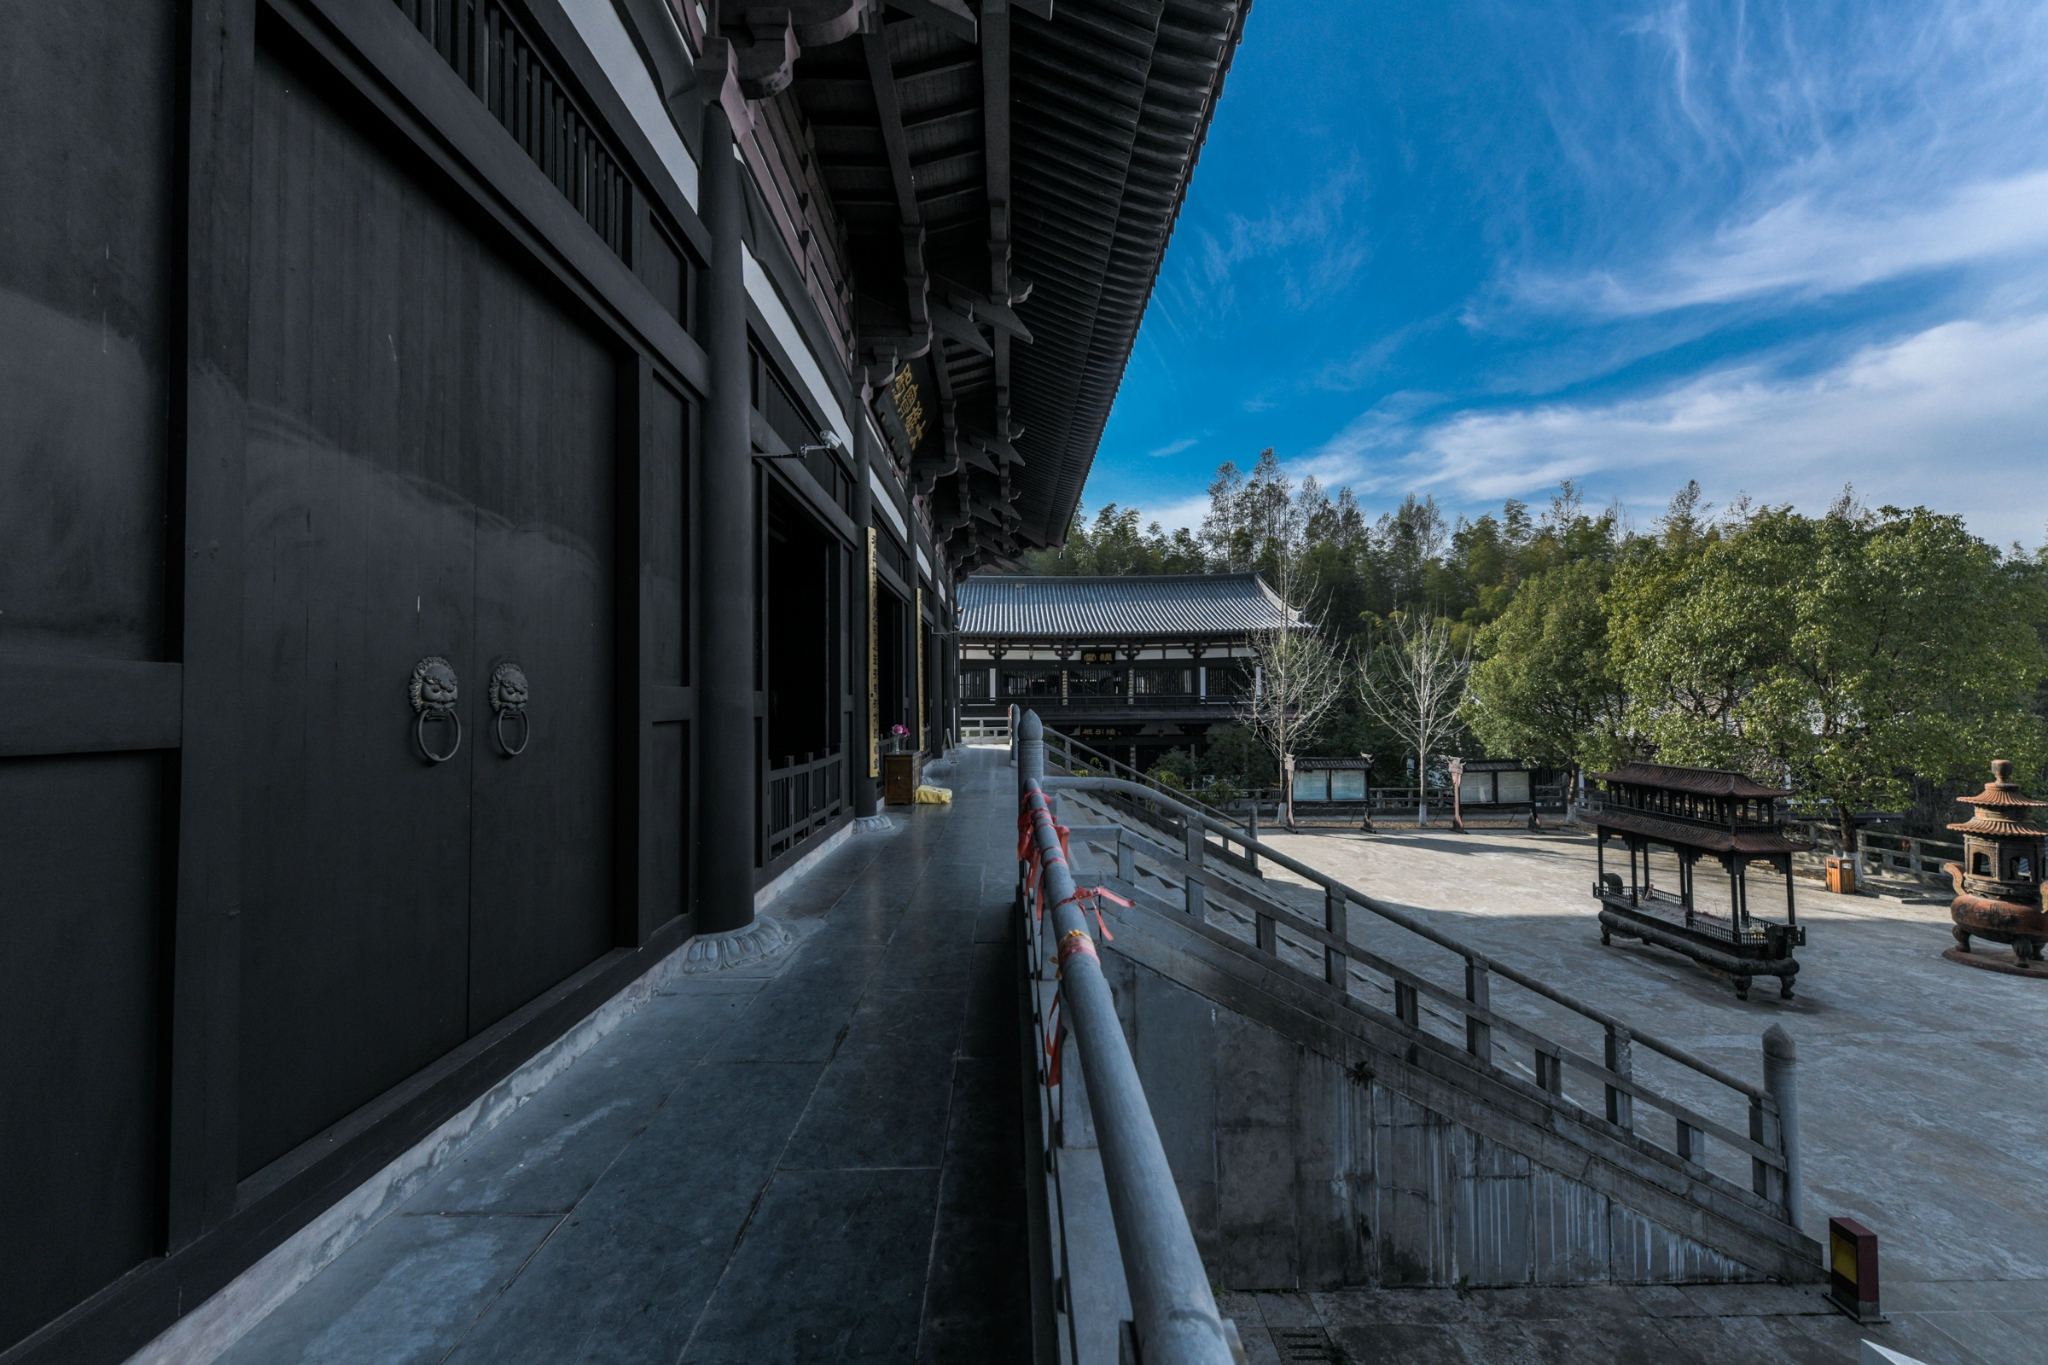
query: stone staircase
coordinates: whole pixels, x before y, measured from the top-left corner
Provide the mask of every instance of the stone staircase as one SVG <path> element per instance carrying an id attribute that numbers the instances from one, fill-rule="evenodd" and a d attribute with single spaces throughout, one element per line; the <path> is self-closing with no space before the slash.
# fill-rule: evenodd
<path id="1" fill-rule="evenodd" d="M 1788 1183 L 1796 1198 L 1797 1145 L 1782 1134 L 1779 1099 L 1546 989 L 1533 1003 L 1504 1001 L 1512 969 L 1467 952 L 1464 991 L 1444 984 L 1447 939 L 1424 940 L 1365 914 L 1334 891 L 1309 892 L 1326 906 L 1320 925 L 1302 911 L 1303 887 L 1274 885 L 1254 870 L 1249 845 L 1229 851 L 1159 807 L 1113 793 L 1061 791 L 1077 879 L 1113 889 L 1134 907 L 1109 907 L 1103 963 L 1196 1238 L 1217 1284 L 1234 1289 L 1316 1289 L 1356 1286 L 1816 1281 L 1824 1276 L 1820 1246 L 1787 1219 Z M 1607 1049 L 1599 1061 L 1570 1046 L 1568 1025 L 1600 1019 Z M 1732 1103 L 1748 1110 L 1750 1138 L 1709 1114 Z M 1067 1115 L 1067 1145 L 1088 1142 L 1084 1105 Z M 1671 1116 L 1671 1143 L 1651 1140 L 1653 1110 Z M 1632 1058 L 1658 1051 L 1657 1087 Z"/>

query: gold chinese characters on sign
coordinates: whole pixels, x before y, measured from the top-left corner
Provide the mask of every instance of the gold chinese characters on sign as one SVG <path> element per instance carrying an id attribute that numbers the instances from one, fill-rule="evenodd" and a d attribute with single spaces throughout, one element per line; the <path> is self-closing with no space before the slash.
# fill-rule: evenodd
<path id="1" fill-rule="evenodd" d="M 890 393 L 909 447 L 914 450 L 921 442 L 926 426 L 926 419 L 921 403 L 921 394 L 910 369 L 907 365 L 898 369 L 891 383 Z"/>

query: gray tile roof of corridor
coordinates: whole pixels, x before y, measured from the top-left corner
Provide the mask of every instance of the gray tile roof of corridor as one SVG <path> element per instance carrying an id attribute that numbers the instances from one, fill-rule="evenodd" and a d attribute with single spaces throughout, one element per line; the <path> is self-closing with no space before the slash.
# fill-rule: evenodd
<path id="1" fill-rule="evenodd" d="M 1278 627 L 1289 618 L 1279 598 L 1256 573 L 1196 575 L 1066 576 L 973 576 L 959 587 L 959 632 L 964 637 L 1103 639 L 1138 636 L 1192 637 L 1241 634 Z"/>
<path id="2" fill-rule="evenodd" d="M 800 936 L 795 949 L 770 965 L 667 981 L 652 998 L 220 1356 L 223 1365 L 542 1365 L 823 1360 L 1024 1362 L 1029 1340 L 1015 945 L 1010 941 L 1014 778 L 998 751 L 968 751 L 951 806 L 894 807 L 895 833 L 854 836 L 775 902 L 772 912 Z"/>

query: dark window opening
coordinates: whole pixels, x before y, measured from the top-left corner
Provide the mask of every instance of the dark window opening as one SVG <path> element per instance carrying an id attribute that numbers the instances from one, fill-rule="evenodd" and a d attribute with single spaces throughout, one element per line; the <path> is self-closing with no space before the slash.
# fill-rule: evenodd
<path id="1" fill-rule="evenodd" d="M 1094 667 L 1068 669 L 1067 692 L 1068 696 L 1121 696 L 1125 694 L 1128 674 L 1122 669 Z"/>
<path id="2" fill-rule="evenodd" d="M 887 740 L 896 725 L 909 726 L 913 720 L 906 701 L 911 675 L 905 657 L 908 647 L 908 604 L 886 587 L 877 587 L 875 616 L 876 720 L 880 739 Z"/>
<path id="3" fill-rule="evenodd" d="M 1056 698 L 1061 695 L 1061 677 L 1058 668 L 1045 669 L 1024 669 L 1007 671 L 1002 675 L 1003 695 L 1009 697 L 1047 697 Z"/>
<path id="4" fill-rule="evenodd" d="M 839 747 L 837 629 L 839 599 L 836 544 L 779 485 L 770 485 L 767 557 L 767 746 L 770 765 L 809 761 Z"/>
<path id="5" fill-rule="evenodd" d="M 1152 667 L 1139 667 L 1135 671 L 1135 692 L 1139 695 L 1192 695 L 1196 689 L 1196 674 L 1192 667 Z"/>

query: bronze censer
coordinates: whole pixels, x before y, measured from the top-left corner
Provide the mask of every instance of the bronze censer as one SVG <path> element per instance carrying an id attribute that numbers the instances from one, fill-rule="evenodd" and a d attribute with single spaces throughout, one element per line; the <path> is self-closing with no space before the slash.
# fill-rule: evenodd
<path id="1" fill-rule="evenodd" d="M 1958 798 L 1974 809 L 1969 821 L 1947 826 L 1963 835 L 1964 862 L 1944 864 L 1957 892 L 1951 906 L 1952 932 L 1958 946 L 1943 953 L 1951 961 L 1995 971 L 2048 978 L 2042 947 L 2048 942 L 2048 914 L 2044 914 L 2041 886 L 2043 849 L 2048 830 L 2029 822 L 2033 810 L 2048 803 L 2029 799 L 2012 780 L 2013 763 L 2003 759 L 1992 762 L 1993 778 L 1978 795 Z M 1971 951 L 1972 937 L 2012 946 L 2011 959 Z"/>

